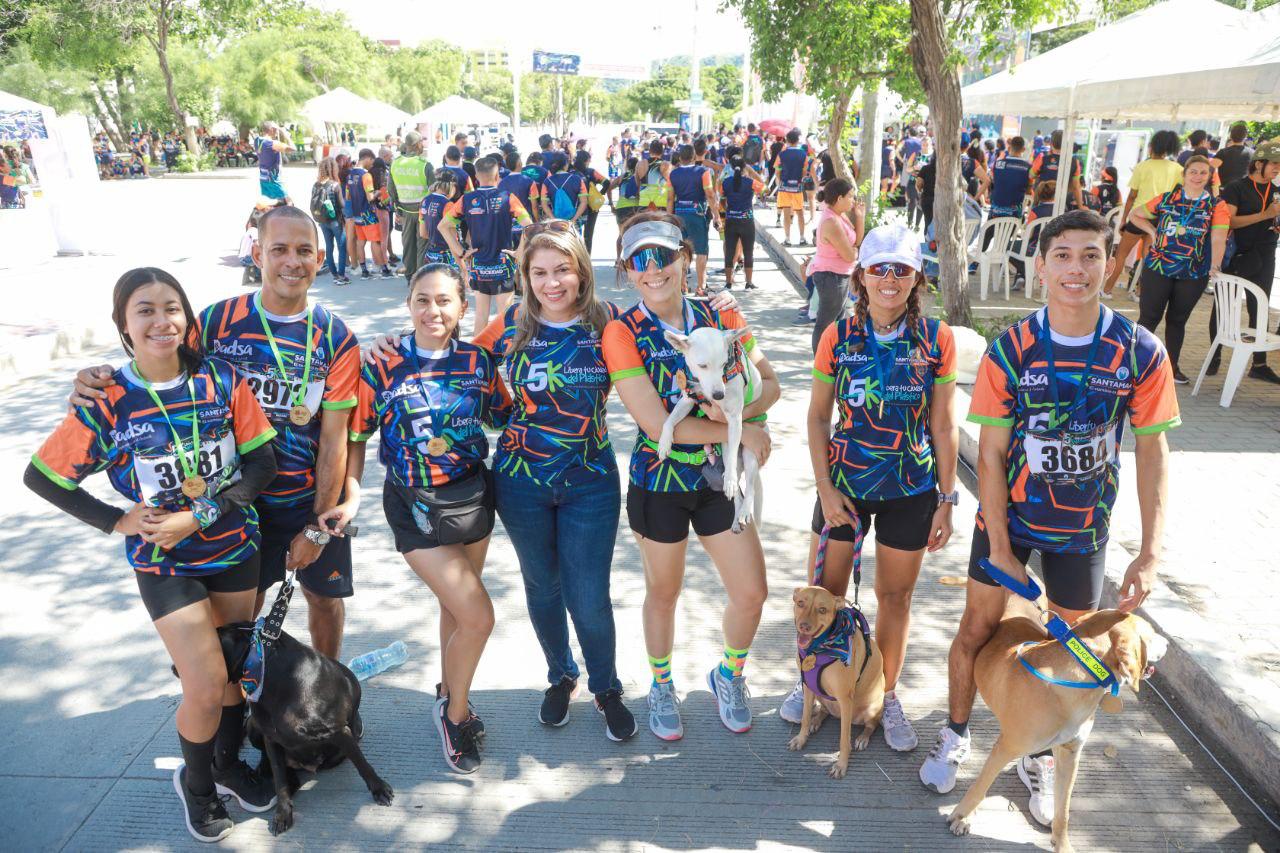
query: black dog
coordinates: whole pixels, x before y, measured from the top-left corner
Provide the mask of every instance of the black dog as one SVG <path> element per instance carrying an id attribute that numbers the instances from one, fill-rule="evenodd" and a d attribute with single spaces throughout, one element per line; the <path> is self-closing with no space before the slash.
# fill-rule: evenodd
<path id="1" fill-rule="evenodd" d="M 258 700 L 250 704 L 251 718 L 250 734 L 263 752 L 263 763 L 269 766 L 278 802 L 270 828 L 274 835 L 288 830 L 294 822 L 292 795 L 298 789 L 295 768 L 313 771 L 334 766 L 349 757 L 377 803 L 389 806 L 394 796 L 393 788 L 377 775 L 362 753 L 357 736 L 361 729 L 358 712 L 361 695 L 360 683 L 346 666 L 317 652 L 283 632 L 267 651 L 262 691 Z M 238 681 L 249 653 L 254 623 L 242 622 L 219 627 L 218 633 L 231 682 Z"/>

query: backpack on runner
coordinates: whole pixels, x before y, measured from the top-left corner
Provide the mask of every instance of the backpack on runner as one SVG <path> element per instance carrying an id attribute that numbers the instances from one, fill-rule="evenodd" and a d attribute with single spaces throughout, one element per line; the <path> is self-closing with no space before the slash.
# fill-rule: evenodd
<path id="1" fill-rule="evenodd" d="M 310 212 L 317 222 L 324 223 L 332 221 L 336 218 L 330 195 L 329 184 L 324 182 L 318 182 L 313 185 L 310 201 Z"/>
<path id="2" fill-rule="evenodd" d="M 554 217 L 558 219 L 569 220 L 573 218 L 577 211 L 577 205 L 570 197 L 565 188 L 571 176 L 567 173 L 548 177 L 548 181 L 554 188 L 553 202 L 552 209 Z M 564 179 L 557 184 L 553 179 L 557 177 Z"/>

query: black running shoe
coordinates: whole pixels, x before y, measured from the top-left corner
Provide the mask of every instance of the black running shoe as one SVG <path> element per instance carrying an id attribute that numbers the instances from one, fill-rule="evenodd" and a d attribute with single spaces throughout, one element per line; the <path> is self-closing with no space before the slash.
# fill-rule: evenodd
<path id="1" fill-rule="evenodd" d="M 451 769 L 458 773 L 467 774 L 473 773 L 479 768 L 481 761 L 474 733 L 469 720 L 465 721 L 460 725 L 453 723 L 447 716 L 448 698 L 437 700 L 435 708 L 435 724 L 441 740 L 442 752 Z"/>
<path id="2" fill-rule="evenodd" d="M 622 701 L 620 690 L 610 690 L 595 697 L 595 706 L 598 712 L 604 716 L 606 723 L 606 734 L 611 741 L 620 742 L 628 739 L 636 734 L 638 727 L 634 716 Z"/>
<path id="3" fill-rule="evenodd" d="M 1173 370 L 1173 377 L 1176 384 L 1187 384 L 1190 382 L 1188 378 L 1179 368 L 1175 367 Z"/>
<path id="4" fill-rule="evenodd" d="M 483 747 L 483 740 L 486 733 L 484 724 L 477 714 L 473 705 L 468 698 L 468 712 L 474 734 L 478 741 L 480 741 L 480 746 Z M 441 683 L 436 683 L 436 696 L 437 700 L 444 697 L 443 686 Z"/>
<path id="5" fill-rule="evenodd" d="M 361 268 L 361 280 L 368 280 L 372 278 L 372 274 L 370 272 L 367 268 Z"/>
<path id="6" fill-rule="evenodd" d="M 231 833 L 235 825 L 229 817 L 222 799 L 216 792 L 203 797 L 192 794 L 187 788 L 186 783 L 185 764 L 181 764 L 175 771 L 173 777 L 174 788 L 184 806 L 184 819 L 187 828 L 192 837 L 201 842 L 217 842 Z"/>
<path id="7" fill-rule="evenodd" d="M 1214 359 L 1209 365 L 1206 371 L 1206 376 L 1215 376 L 1218 374 L 1220 367 L 1220 360 Z"/>
<path id="8" fill-rule="evenodd" d="M 233 796 L 242 808 L 248 811 L 259 813 L 267 811 L 274 807 L 277 799 L 271 780 L 261 776 L 244 761 L 238 760 L 228 768 L 219 768 L 215 762 L 212 773 L 215 783 L 216 794 Z"/>
<path id="9" fill-rule="evenodd" d="M 1262 364 L 1260 365 L 1254 365 L 1248 372 L 1248 378 L 1257 379 L 1274 384 L 1280 384 L 1280 376 L 1268 365 Z"/>
<path id="10" fill-rule="evenodd" d="M 545 725 L 558 727 L 566 724 L 570 701 L 577 693 L 577 681 L 566 676 L 557 684 L 552 685 L 544 691 L 544 699 L 541 705 L 539 716 L 539 721 Z"/>
<path id="11" fill-rule="evenodd" d="M 745 282 L 745 290 L 755 290 L 759 289 L 758 285 L 757 285 L 752 282 Z"/>

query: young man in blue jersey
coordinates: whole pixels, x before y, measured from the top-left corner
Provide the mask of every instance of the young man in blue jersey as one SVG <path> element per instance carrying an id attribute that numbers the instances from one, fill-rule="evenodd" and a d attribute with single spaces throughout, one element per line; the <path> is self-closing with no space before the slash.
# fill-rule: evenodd
<path id="1" fill-rule="evenodd" d="M 783 214 L 784 246 L 792 246 L 791 233 L 793 218 L 798 218 L 799 246 L 809 245 L 805 238 L 804 193 L 803 181 L 810 164 L 809 152 L 800 143 L 800 129 L 792 128 L 786 135 L 787 147 L 780 151 L 774 161 L 774 168 L 777 175 L 777 207 Z"/>
<path id="2" fill-rule="evenodd" d="M 1024 200 L 1030 189 L 1030 179 L 1031 163 L 1024 158 L 1025 140 L 1020 136 L 1015 136 L 1009 142 L 1007 156 L 996 161 L 986 180 L 989 191 L 991 209 L 990 217 L 1022 217 Z"/>

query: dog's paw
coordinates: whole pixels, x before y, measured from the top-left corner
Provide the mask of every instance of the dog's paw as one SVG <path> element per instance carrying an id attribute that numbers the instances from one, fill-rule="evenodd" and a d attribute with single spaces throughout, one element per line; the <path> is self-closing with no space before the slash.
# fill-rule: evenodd
<path id="1" fill-rule="evenodd" d="M 269 825 L 269 829 L 272 835 L 278 835 L 284 833 L 292 827 L 294 822 L 294 812 L 292 806 L 278 804 Z"/>
<path id="2" fill-rule="evenodd" d="M 664 461 L 668 458 L 673 444 L 674 436 L 674 431 L 664 428 L 660 436 L 656 452 L 659 460 Z"/>
<path id="3" fill-rule="evenodd" d="M 969 834 L 971 827 L 967 816 L 958 816 L 955 810 L 947 819 L 949 828 L 953 835 L 962 836 Z"/>
<path id="4" fill-rule="evenodd" d="M 828 715 L 821 710 L 815 713 L 809 727 L 809 734 L 811 735 L 817 733 L 827 718 Z"/>
<path id="5" fill-rule="evenodd" d="M 1075 849 L 1068 838 L 1064 837 L 1060 839 L 1051 839 L 1051 846 L 1055 853 L 1074 853 Z"/>
<path id="6" fill-rule="evenodd" d="M 871 740 L 871 732 L 868 730 L 861 734 L 853 740 L 852 747 L 854 751 L 863 751 L 868 747 Z"/>
<path id="7" fill-rule="evenodd" d="M 842 760 L 837 759 L 831 766 L 829 770 L 829 776 L 834 779 L 841 779 L 845 777 L 848 769 L 848 759 Z"/>
<path id="8" fill-rule="evenodd" d="M 392 803 L 394 796 L 394 792 L 391 786 L 382 780 L 378 780 L 377 784 L 370 789 L 374 801 L 383 806 L 388 806 Z"/>
<path id="9" fill-rule="evenodd" d="M 803 735 L 799 734 L 790 739 L 786 748 L 790 751 L 798 751 L 804 748 L 807 742 L 807 737 Z"/>

